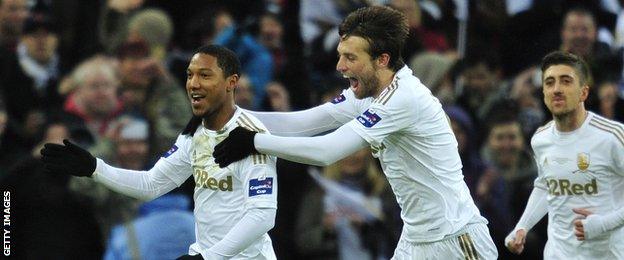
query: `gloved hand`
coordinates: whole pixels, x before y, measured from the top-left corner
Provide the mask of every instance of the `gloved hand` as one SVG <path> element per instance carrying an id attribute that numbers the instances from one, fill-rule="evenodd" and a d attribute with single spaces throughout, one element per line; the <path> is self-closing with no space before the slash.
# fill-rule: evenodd
<path id="1" fill-rule="evenodd" d="M 237 127 L 229 133 L 228 137 L 217 145 L 215 147 L 213 154 L 216 163 L 222 168 L 223 168 L 234 162 L 238 161 L 254 153 L 258 153 L 254 145 L 254 137 L 257 132 L 251 131 L 241 127 Z"/>
<path id="2" fill-rule="evenodd" d="M 203 260 L 203 256 L 202 258 L 201 254 L 194 255 L 190 255 L 186 254 L 188 255 L 184 255 L 177 258 L 176 260 Z"/>
<path id="3" fill-rule="evenodd" d="M 42 156 L 41 159 L 47 172 L 68 174 L 76 176 L 91 176 L 95 170 L 96 166 L 96 159 L 87 151 L 77 146 L 66 139 L 63 140 L 64 145 L 62 145 L 51 143 L 46 143 L 40 152 Z"/>

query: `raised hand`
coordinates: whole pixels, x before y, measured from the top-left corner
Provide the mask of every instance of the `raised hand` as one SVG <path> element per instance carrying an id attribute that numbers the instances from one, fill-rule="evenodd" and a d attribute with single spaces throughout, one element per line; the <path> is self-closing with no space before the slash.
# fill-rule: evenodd
<path id="1" fill-rule="evenodd" d="M 228 137 L 217 145 L 215 147 L 213 154 L 216 163 L 222 168 L 223 168 L 234 162 L 238 161 L 252 154 L 257 152 L 254 145 L 254 137 L 256 132 L 248 130 L 242 127 L 237 127 L 229 133 Z"/>
<path id="2" fill-rule="evenodd" d="M 41 160 L 44 164 L 45 170 L 52 173 L 68 174 L 76 176 L 91 176 L 95 170 L 96 166 L 96 159 L 87 151 L 70 142 L 66 139 L 63 140 L 63 145 L 51 143 L 46 143 L 40 152 L 42 156 Z"/>

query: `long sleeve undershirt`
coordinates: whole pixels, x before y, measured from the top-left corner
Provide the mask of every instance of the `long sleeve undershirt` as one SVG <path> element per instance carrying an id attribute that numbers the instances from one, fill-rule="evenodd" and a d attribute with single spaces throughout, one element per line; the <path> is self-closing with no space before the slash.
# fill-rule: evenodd
<path id="1" fill-rule="evenodd" d="M 259 119 L 268 129 L 272 135 L 283 136 L 312 136 L 332 130 L 336 129 L 343 124 L 336 120 L 321 106 L 316 107 L 301 111 L 287 112 L 260 112 L 244 110 Z"/>
<path id="2" fill-rule="evenodd" d="M 525 209 L 519 221 L 516 226 L 516 229 L 524 229 L 528 231 L 544 217 L 548 213 L 547 192 L 546 190 L 539 188 L 534 188 L 529 198 Z"/>
<path id="3" fill-rule="evenodd" d="M 172 190 L 177 186 L 175 182 L 169 178 L 164 173 L 169 167 L 163 163 L 158 167 L 154 167 L 148 171 L 139 171 L 116 168 L 106 164 L 102 159 L 97 159 L 97 166 L 92 176 L 94 180 L 117 192 L 139 199 L 146 200 L 151 200 L 160 196 Z"/>
<path id="4" fill-rule="evenodd" d="M 285 137 L 263 134 L 256 134 L 254 141 L 255 147 L 259 152 L 279 157 L 288 160 L 301 163 L 322 166 L 327 166 L 367 146 L 367 142 L 347 125 L 344 125 L 333 132 L 322 136 L 310 137 Z"/>

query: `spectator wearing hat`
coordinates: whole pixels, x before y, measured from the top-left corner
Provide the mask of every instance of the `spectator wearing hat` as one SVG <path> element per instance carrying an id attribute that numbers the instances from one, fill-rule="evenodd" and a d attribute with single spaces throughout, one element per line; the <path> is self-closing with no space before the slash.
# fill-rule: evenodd
<path id="1" fill-rule="evenodd" d="M 46 117 L 50 113 L 60 111 L 63 100 L 56 90 L 59 76 L 59 67 L 60 59 L 57 53 L 58 41 L 58 36 L 54 27 L 54 22 L 44 9 L 35 9 L 25 22 L 23 28 L 23 34 L 20 38 L 15 53 L 9 53 L 0 59 L 0 85 L 4 98 L 8 115 L 16 128 L 15 132 L 19 134 L 16 141 L 24 146 L 28 151 L 37 142 L 36 137 L 42 135 L 41 130 Z"/>

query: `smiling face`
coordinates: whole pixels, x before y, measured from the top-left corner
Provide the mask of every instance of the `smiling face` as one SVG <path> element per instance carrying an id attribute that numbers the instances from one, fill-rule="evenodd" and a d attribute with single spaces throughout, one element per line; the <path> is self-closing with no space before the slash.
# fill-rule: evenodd
<path id="1" fill-rule="evenodd" d="M 369 44 L 364 38 L 357 36 L 349 36 L 341 40 L 337 48 L 339 59 L 337 63 L 336 68 L 343 76 L 349 79 L 351 88 L 355 94 L 356 98 L 361 99 L 374 96 L 381 90 L 380 81 L 377 76 L 378 68 L 376 64 L 376 59 L 373 59 L 368 52 Z"/>
<path id="2" fill-rule="evenodd" d="M 543 78 L 543 84 L 544 102 L 548 108 L 555 117 L 560 117 L 572 114 L 578 109 L 582 107 L 584 102 L 587 98 L 589 90 L 589 86 L 585 84 L 581 86 L 581 80 L 578 73 L 573 67 L 566 65 L 552 65 L 545 70 Z"/>
<path id="3" fill-rule="evenodd" d="M 238 75 L 235 74 L 225 77 L 223 71 L 218 65 L 218 62 L 216 57 L 207 54 L 197 53 L 192 58 L 188 67 L 187 72 L 186 90 L 191 103 L 192 111 L 194 115 L 206 119 L 214 116 L 220 112 L 226 107 L 233 107 L 234 103 L 233 98 L 233 91 L 237 83 Z"/>

